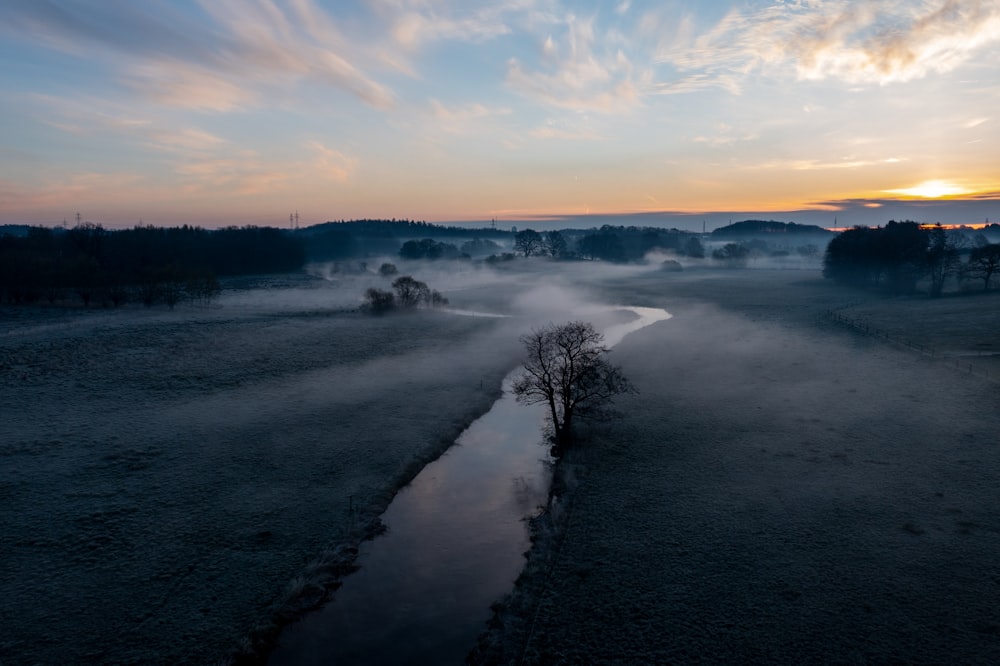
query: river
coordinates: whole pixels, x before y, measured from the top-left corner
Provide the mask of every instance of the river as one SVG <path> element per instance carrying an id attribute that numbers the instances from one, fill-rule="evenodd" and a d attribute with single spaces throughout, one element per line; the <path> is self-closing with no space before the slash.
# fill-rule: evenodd
<path id="1" fill-rule="evenodd" d="M 530 544 L 526 520 L 546 503 L 550 479 L 550 460 L 542 439 L 544 412 L 539 405 L 527 406 L 516 403 L 508 389 L 516 370 L 504 380 L 505 395 L 465 430 L 443 456 L 426 466 L 409 485 L 399 491 L 381 518 L 388 529 L 383 535 L 362 544 L 358 556 L 359 570 L 346 578 L 329 604 L 284 629 L 268 663 L 272 665 L 347 664 L 462 663 L 491 614 L 490 605 L 511 590 Z M 610 348 L 632 332 L 671 317 L 666 311 L 654 308 L 615 307 L 636 313 L 636 319 L 604 329 L 605 343 Z"/>

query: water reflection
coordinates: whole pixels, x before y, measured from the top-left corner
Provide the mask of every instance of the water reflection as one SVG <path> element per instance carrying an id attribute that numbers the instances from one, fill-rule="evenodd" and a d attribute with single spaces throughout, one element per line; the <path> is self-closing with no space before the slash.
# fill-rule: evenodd
<path id="1" fill-rule="evenodd" d="M 362 568 L 347 578 L 329 605 L 285 630 L 269 664 L 337 664 L 461 663 L 490 616 L 489 604 L 509 591 L 523 564 L 522 554 L 530 547 L 523 519 L 545 502 L 549 484 L 546 449 L 541 444 L 542 409 L 519 405 L 506 393 L 488 413 L 471 425 L 443 457 L 427 466 L 410 485 L 399 492 L 383 516 L 388 532 L 374 541 L 363 543 L 359 557 Z"/>
<path id="2" fill-rule="evenodd" d="M 543 407 L 518 405 L 509 391 L 514 372 L 505 381 L 505 396 L 466 430 L 446 454 L 428 466 L 395 497 L 382 518 L 388 533 L 361 546 L 358 560 L 362 569 L 347 577 L 328 605 L 285 629 L 269 661 L 270 665 L 448 663 L 461 663 L 490 616 L 490 604 L 508 592 L 524 563 L 522 554 L 530 547 L 524 519 L 546 502 L 550 479 L 547 449 L 542 445 Z M 638 318 L 604 329 L 605 342 L 610 348 L 631 332 L 670 317 L 663 309 L 628 307 Z"/>

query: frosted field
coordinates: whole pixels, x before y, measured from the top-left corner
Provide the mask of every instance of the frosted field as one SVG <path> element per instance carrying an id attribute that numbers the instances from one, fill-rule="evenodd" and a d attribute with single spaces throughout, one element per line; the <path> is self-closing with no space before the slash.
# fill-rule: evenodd
<path id="1" fill-rule="evenodd" d="M 453 310 L 371 318 L 355 311 L 365 287 L 389 285 L 374 275 L 316 274 L 230 280 L 219 302 L 210 307 L 178 306 L 177 310 L 130 308 L 119 311 L 0 307 L 0 627 L 0 663 L 213 663 L 248 654 L 267 642 L 289 611 L 317 603 L 349 569 L 359 541 L 373 533 L 394 492 L 455 441 L 456 436 L 499 397 L 501 378 L 518 363 L 519 335 L 540 322 L 569 320 L 575 311 L 599 304 L 581 283 L 650 269 L 566 265 L 558 275 L 547 262 L 520 262 L 517 271 L 494 272 L 463 263 L 399 264 L 401 270 L 446 293 Z"/>
<path id="2" fill-rule="evenodd" d="M 0 635 L 0 663 L 214 663 L 249 645 L 248 636 L 267 634 L 272 616 L 293 592 L 315 601 L 323 591 L 308 584 L 330 582 L 396 490 L 497 398 L 501 377 L 515 364 L 516 333 L 497 334 L 505 320 L 428 313 L 376 319 L 329 306 L 340 298 L 358 300 L 353 286 L 343 294 L 306 282 L 310 286 L 279 284 L 280 289 L 226 292 L 219 307 L 116 311 L 1 310 L 0 317 Z"/>
<path id="3" fill-rule="evenodd" d="M 1000 420 L 998 384 L 952 371 L 941 363 L 829 323 L 821 313 L 860 298 L 824 283 L 815 272 L 752 272 L 729 275 L 635 280 L 615 285 L 676 316 L 628 337 L 613 353 L 642 392 L 620 403 L 628 417 L 612 429 L 594 432 L 584 448 L 571 455 L 565 468 L 569 491 L 562 501 L 555 533 L 543 526 L 529 571 L 476 657 L 486 663 L 530 663 L 1000 663 L 1000 619 L 995 602 L 1000 591 Z M 920 301 L 885 301 L 901 329 L 906 315 L 932 338 Z M 993 341 L 1000 323 L 993 298 L 968 307 L 970 327 L 991 326 Z M 926 312 L 956 312 L 953 304 L 930 304 Z M 879 313 L 878 299 L 868 299 L 865 313 Z"/>
<path id="4" fill-rule="evenodd" d="M 514 315 L 506 319 L 438 312 L 375 319 L 352 311 L 371 277 L 333 276 L 329 282 L 301 276 L 233 283 L 215 307 L 116 311 L 0 308 L 0 663 L 218 663 L 271 636 L 281 610 L 317 601 L 348 569 L 357 542 L 371 532 L 393 493 L 494 402 L 501 378 L 516 362 L 520 332 L 601 304 L 663 307 L 675 316 L 627 337 L 611 354 L 642 392 L 620 403 L 626 419 L 598 431 L 567 461 L 556 531 L 542 527 L 528 574 L 478 656 L 485 661 L 561 661 L 1000 662 L 1000 622 L 993 602 L 1000 588 L 998 385 L 833 322 L 823 314 L 834 308 L 896 332 L 917 331 L 928 343 L 961 357 L 995 345 L 1000 323 L 997 299 L 882 300 L 835 288 L 812 271 L 688 271 L 679 274 L 634 267 L 523 262 L 495 273 L 436 264 L 413 274 L 448 295 L 456 311 Z"/>

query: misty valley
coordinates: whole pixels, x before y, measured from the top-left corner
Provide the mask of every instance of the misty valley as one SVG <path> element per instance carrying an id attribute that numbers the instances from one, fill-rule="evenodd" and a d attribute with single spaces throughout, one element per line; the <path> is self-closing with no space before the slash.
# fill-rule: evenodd
<path id="1" fill-rule="evenodd" d="M 749 220 L 704 234 L 646 227 L 509 231 L 369 220 L 296 229 L 75 229 L 0 228 L 0 530 L 0 664 L 24 663 L 752 663 L 849 662 L 994 663 L 1000 660 L 1000 560 L 998 410 L 1000 298 L 992 287 L 998 229 L 946 230 L 902 222 L 861 233 Z M 589 367 L 569 382 L 599 402 L 560 403 L 530 360 L 566 343 L 574 333 Z"/>

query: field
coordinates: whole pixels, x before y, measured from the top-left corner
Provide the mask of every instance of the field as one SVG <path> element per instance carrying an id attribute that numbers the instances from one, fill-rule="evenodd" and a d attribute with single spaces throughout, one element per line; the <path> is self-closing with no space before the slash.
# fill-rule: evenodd
<path id="1" fill-rule="evenodd" d="M 290 603 L 316 601 L 342 571 L 359 539 L 371 529 L 395 490 L 454 441 L 455 436 L 498 397 L 500 378 L 514 365 L 516 334 L 497 334 L 504 321 L 431 312 L 399 317 L 369 317 L 331 304 L 341 297 L 356 301 L 359 289 L 338 290 L 303 278 L 292 283 L 229 291 L 216 307 L 117 311 L 4 309 L 0 321 L 0 529 L 0 663 L 214 663 L 249 645 L 249 635 L 268 632 L 274 613 Z"/>
<path id="2" fill-rule="evenodd" d="M 620 403 L 627 417 L 612 428 L 597 430 L 564 462 L 565 491 L 547 521 L 542 520 L 528 570 L 480 646 L 476 660 L 493 663 L 996 663 L 1000 658 L 1000 622 L 994 601 L 1000 589 L 1000 525 L 996 518 L 1000 479 L 998 385 L 909 348 L 832 320 L 827 312 L 844 308 L 901 336 L 914 330 L 933 348 L 964 354 L 985 340 L 995 343 L 1000 317 L 997 298 L 860 300 L 857 293 L 841 291 L 808 272 L 754 271 L 726 276 L 639 279 L 608 286 L 672 311 L 676 317 L 628 337 L 613 353 L 642 392 Z"/>
<path id="3" fill-rule="evenodd" d="M 628 267 L 521 262 L 500 272 L 428 267 L 415 275 L 446 294 L 456 309 L 515 315 L 507 319 L 434 312 L 374 318 L 355 311 L 366 276 L 233 282 L 215 306 L 121 311 L 0 308 L 0 651 L 0 663 L 218 663 L 274 633 L 276 617 L 320 600 L 348 569 L 358 541 L 373 532 L 392 494 L 491 404 L 519 352 L 517 336 L 531 326 L 596 303 L 664 307 L 675 317 L 628 336 L 612 353 L 641 391 L 620 403 L 625 419 L 592 431 L 563 464 L 559 501 L 539 526 L 528 570 L 476 654 L 483 662 L 544 661 L 997 662 L 1000 658 L 1000 622 L 992 602 L 1000 586 L 1000 526 L 995 515 L 1000 485 L 997 383 L 954 366 L 955 357 L 988 364 L 1000 318 L 996 296 L 886 300 L 838 289 L 809 271 L 693 271 L 674 273 Z M 932 354 L 904 344 L 917 336 Z"/>

